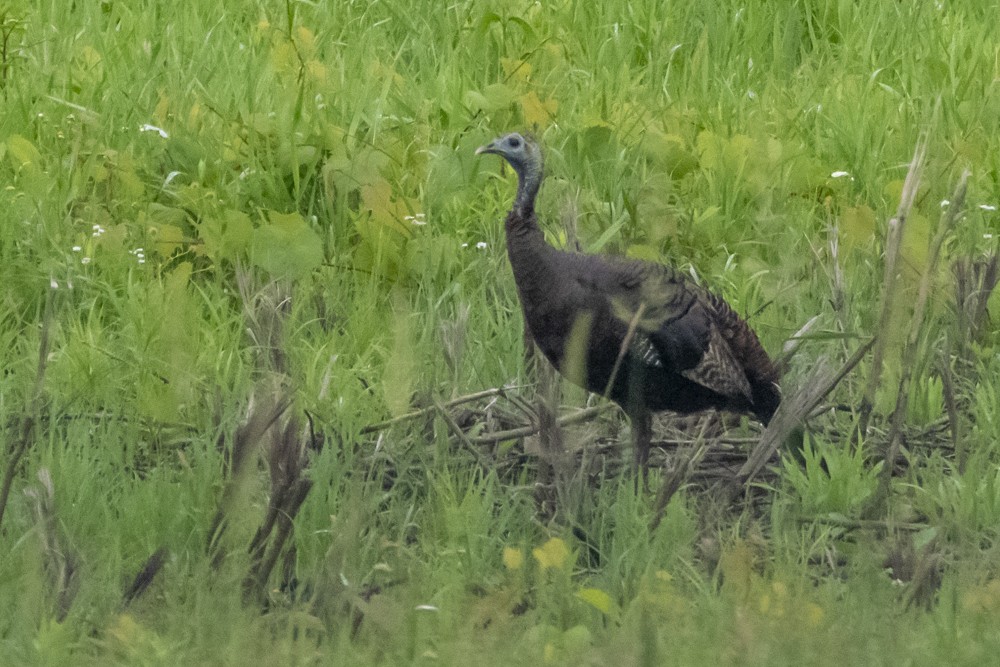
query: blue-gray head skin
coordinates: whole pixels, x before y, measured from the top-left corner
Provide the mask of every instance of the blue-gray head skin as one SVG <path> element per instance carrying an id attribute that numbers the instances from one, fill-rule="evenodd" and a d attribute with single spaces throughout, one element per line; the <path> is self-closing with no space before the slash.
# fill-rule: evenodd
<path id="1" fill-rule="evenodd" d="M 517 133 L 511 133 L 498 138 L 476 150 L 476 154 L 495 154 L 504 158 L 512 167 L 518 176 L 519 183 L 513 209 L 525 218 L 534 212 L 534 202 L 542 180 L 543 161 L 540 149 L 534 141 Z"/>

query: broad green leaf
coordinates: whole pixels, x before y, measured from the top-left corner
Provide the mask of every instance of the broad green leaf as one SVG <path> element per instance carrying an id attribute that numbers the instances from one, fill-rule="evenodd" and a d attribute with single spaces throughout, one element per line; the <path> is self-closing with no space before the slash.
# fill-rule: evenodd
<path id="1" fill-rule="evenodd" d="M 33 143 L 20 135 L 15 134 L 9 137 L 6 143 L 8 151 L 16 167 L 27 168 L 40 169 L 42 165 L 42 158 L 40 153 Z"/>
<path id="2" fill-rule="evenodd" d="M 488 85 L 483 91 L 483 94 L 487 101 L 486 111 L 491 111 L 501 109 L 507 107 L 513 103 L 516 97 L 515 93 L 509 86 L 500 83 Z"/>
<path id="3" fill-rule="evenodd" d="M 409 270 L 417 276 L 422 276 L 446 278 L 457 264 L 461 243 L 453 237 L 448 235 L 419 234 L 405 244 L 406 264 Z"/>
<path id="4" fill-rule="evenodd" d="M 606 245 L 614 238 L 618 237 L 622 227 L 626 221 L 626 217 L 614 223 L 607 228 L 596 241 L 588 246 L 588 252 L 593 253 L 600 253 Z"/>
<path id="5" fill-rule="evenodd" d="M 253 239 L 253 225 L 249 217 L 241 211 L 229 209 L 218 216 L 204 219 L 199 226 L 199 234 L 204 244 L 204 254 L 215 260 L 235 260 L 248 250 Z"/>
<path id="6" fill-rule="evenodd" d="M 685 143 L 682 137 L 672 134 L 665 134 L 655 130 L 650 130 L 645 134 L 642 147 L 648 157 L 664 169 L 672 178 L 681 178 L 698 167 L 698 158 L 685 147 Z"/>
<path id="7" fill-rule="evenodd" d="M 594 588 L 583 588 L 578 591 L 576 595 L 579 598 L 605 614 L 610 614 L 612 607 L 612 602 L 611 598 L 607 593 L 600 589 Z"/>
<path id="8" fill-rule="evenodd" d="M 187 290 L 193 270 L 193 265 L 189 262 L 180 262 L 167 276 L 165 284 L 165 297 L 169 305 L 175 307 L 179 304 L 187 305 Z"/>
<path id="9" fill-rule="evenodd" d="M 543 128 L 549 124 L 554 119 L 558 106 L 558 102 L 550 97 L 543 102 L 533 90 L 519 97 L 519 101 L 522 109 L 522 117 L 526 126 Z"/>
<path id="10" fill-rule="evenodd" d="M 254 232 L 252 246 L 252 262 L 276 277 L 300 278 L 319 266 L 323 260 L 322 242 L 317 234 L 298 213 L 285 214 L 273 211 L 268 214 L 268 221 Z"/>
<path id="11" fill-rule="evenodd" d="M 323 167 L 323 178 L 332 182 L 338 194 L 342 196 L 365 185 L 370 185 L 378 182 L 383 179 L 381 172 L 388 162 L 388 158 L 383 152 L 365 147 L 357 149 L 351 154 L 335 152 L 326 162 Z"/>
<path id="12" fill-rule="evenodd" d="M 661 261 L 658 249 L 647 244 L 633 244 L 627 247 L 626 253 L 628 257 L 655 263 Z"/>
<path id="13" fill-rule="evenodd" d="M 399 196 L 394 196 L 390 183 L 383 178 L 376 182 L 361 188 L 361 195 L 363 204 L 371 213 L 372 220 L 380 224 L 390 227 L 397 233 L 407 237 L 412 236 L 412 225 L 407 222 L 408 217 L 415 217 L 419 210 L 419 203 Z"/>
<path id="14" fill-rule="evenodd" d="M 466 92 L 463 99 L 463 103 L 471 109 L 477 111 L 488 108 L 489 102 L 485 96 L 480 91 L 471 90 Z"/>
<path id="15" fill-rule="evenodd" d="M 872 241 L 876 233 L 876 219 L 874 211 L 865 204 L 855 207 L 849 207 L 843 210 L 839 220 L 838 229 L 841 240 L 849 247 L 857 247 Z"/>
<path id="16" fill-rule="evenodd" d="M 507 80 L 527 84 L 533 69 L 532 65 L 525 60 L 513 58 L 500 58 L 500 62 Z"/>
<path id="17" fill-rule="evenodd" d="M 185 240 L 184 232 L 180 227 L 170 224 L 162 224 L 149 227 L 148 232 L 153 241 L 154 249 L 160 254 L 166 257 L 170 255 L 182 245 Z"/>
<path id="18" fill-rule="evenodd" d="M 674 188 L 674 182 L 671 177 L 663 173 L 656 173 L 651 175 L 639 192 L 637 204 L 637 213 L 641 226 L 648 230 L 651 239 L 655 244 L 667 238 L 674 238 L 678 231 L 678 221 L 675 206 L 672 202 L 672 195 Z"/>

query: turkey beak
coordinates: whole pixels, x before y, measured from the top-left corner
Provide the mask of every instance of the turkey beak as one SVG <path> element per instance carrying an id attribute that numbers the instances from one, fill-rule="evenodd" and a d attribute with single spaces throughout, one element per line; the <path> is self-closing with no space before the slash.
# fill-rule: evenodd
<path id="1" fill-rule="evenodd" d="M 488 144 L 480 147 L 476 149 L 475 153 L 476 155 L 489 154 L 493 154 L 497 153 L 495 142 L 491 142 Z"/>

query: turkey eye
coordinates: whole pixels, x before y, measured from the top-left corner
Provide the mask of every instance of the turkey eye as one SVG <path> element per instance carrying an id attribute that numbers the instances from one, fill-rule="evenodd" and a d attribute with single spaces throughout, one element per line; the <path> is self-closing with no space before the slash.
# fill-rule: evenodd
<path id="1" fill-rule="evenodd" d="M 509 139 L 509 145 L 513 148 L 518 148 L 520 144 L 519 138 L 513 137 Z"/>

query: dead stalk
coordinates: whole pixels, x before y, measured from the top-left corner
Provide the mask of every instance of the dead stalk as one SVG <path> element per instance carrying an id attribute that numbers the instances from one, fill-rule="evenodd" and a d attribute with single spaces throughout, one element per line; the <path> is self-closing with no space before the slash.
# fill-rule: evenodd
<path id="1" fill-rule="evenodd" d="M 951 231 L 963 207 L 966 194 L 969 171 L 965 170 L 961 176 L 951 200 L 951 204 L 944 212 L 936 233 L 931 243 L 927 265 L 923 273 L 901 360 L 902 369 L 897 389 L 897 399 L 890 423 L 890 428 L 884 454 L 885 461 L 881 475 L 880 486 L 875 498 L 873 510 L 880 514 L 888 500 L 895 462 L 899 454 L 899 440 L 908 402 L 909 388 L 913 366 L 915 365 L 922 331 L 926 307 L 931 288 L 936 277 L 936 270 L 941 247 L 947 234 Z"/>
<path id="2" fill-rule="evenodd" d="M 653 515 L 649 525 L 649 533 L 652 534 L 660 524 L 671 500 L 687 481 L 708 450 L 708 446 L 704 440 L 705 433 L 708 423 L 706 419 L 702 424 L 702 428 L 696 439 L 684 454 L 680 456 L 670 472 L 664 476 L 661 487 L 654 504 Z"/>
<path id="3" fill-rule="evenodd" d="M 50 343 L 50 335 L 53 319 L 53 291 L 49 290 L 46 295 L 39 347 L 39 352 L 35 380 L 30 400 L 20 421 L 17 440 L 13 443 L 0 489 L 0 527 L 2 525 L 12 485 L 22 458 L 33 444 L 35 426 L 42 411 L 44 382 L 47 366 Z"/>
<path id="4" fill-rule="evenodd" d="M 874 337 L 859 347 L 848 361 L 836 372 L 830 374 L 828 363 L 822 360 L 818 362 L 797 392 L 783 399 L 779 408 L 745 463 L 737 474 L 737 482 L 743 485 L 748 484 L 773 455 L 783 441 L 797 429 L 812 411 L 861 360 L 874 345 Z"/>
<path id="5" fill-rule="evenodd" d="M 363 427 L 359 432 L 361 436 L 385 430 L 390 427 L 434 413 L 439 410 L 437 404 L 393 418 Z M 504 396 L 512 390 L 521 387 L 498 387 L 455 398 L 440 405 L 444 408 L 451 408 L 466 403 L 490 397 Z"/>
<path id="6" fill-rule="evenodd" d="M 878 331 L 872 357 L 872 367 L 860 406 L 858 428 L 855 437 L 855 445 L 860 442 L 866 433 L 874 404 L 875 396 L 881 380 L 889 339 L 883 334 L 892 326 L 893 306 L 896 299 L 897 265 L 905 223 L 910 213 L 919 187 L 928 140 L 927 133 L 924 133 L 918 142 L 905 179 L 900 202 L 896 215 L 889 220 L 886 239 L 884 277 Z"/>

